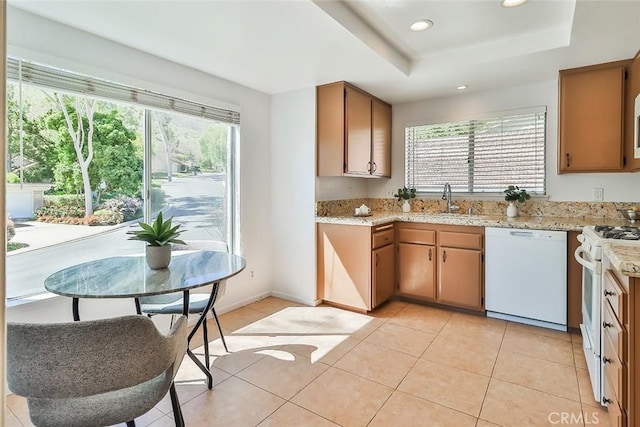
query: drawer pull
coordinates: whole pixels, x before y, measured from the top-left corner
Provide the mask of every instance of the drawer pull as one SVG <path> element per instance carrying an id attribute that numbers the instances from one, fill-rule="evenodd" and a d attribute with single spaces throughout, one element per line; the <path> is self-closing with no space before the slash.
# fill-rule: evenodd
<path id="1" fill-rule="evenodd" d="M 609 328 L 614 326 L 614 325 L 605 321 L 604 320 L 602 324 L 603 328 Z"/>
<path id="2" fill-rule="evenodd" d="M 614 292 L 606 290 L 604 290 L 604 295 L 607 296 L 613 296 L 614 294 Z"/>
<path id="3" fill-rule="evenodd" d="M 603 362 L 604 364 L 611 363 L 612 361 L 612 360 L 606 357 L 603 357 Z"/>
<path id="4" fill-rule="evenodd" d="M 608 397 L 603 397 L 602 401 L 604 405 L 607 405 L 613 403 L 613 401 L 612 400 L 607 398 Z"/>

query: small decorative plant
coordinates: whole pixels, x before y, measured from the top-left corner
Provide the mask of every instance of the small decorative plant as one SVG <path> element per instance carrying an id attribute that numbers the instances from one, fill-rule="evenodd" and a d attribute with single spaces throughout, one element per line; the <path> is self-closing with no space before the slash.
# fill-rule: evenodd
<path id="1" fill-rule="evenodd" d="M 517 201 L 523 203 L 531 198 L 525 189 L 521 189 L 517 186 L 509 185 L 505 191 L 504 189 L 505 197 L 505 201 L 513 202 Z"/>
<path id="2" fill-rule="evenodd" d="M 414 188 L 408 189 L 410 188 L 404 187 L 403 188 L 399 188 L 396 194 L 394 194 L 394 197 L 398 199 L 398 201 L 408 200 L 412 199 L 416 197 L 416 189 Z"/>
<path id="3" fill-rule="evenodd" d="M 150 225 L 141 221 L 139 225 L 143 230 L 130 231 L 126 233 L 129 234 L 134 235 L 127 240 L 135 240 L 147 242 L 148 246 L 153 246 L 155 247 L 167 245 L 171 243 L 186 244 L 186 243 L 178 238 L 181 233 L 179 232 L 180 224 L 172 227 L 172 217 L 164 221 L 163 219 L 162 212 L 160 212 L 155 221 Z"/>

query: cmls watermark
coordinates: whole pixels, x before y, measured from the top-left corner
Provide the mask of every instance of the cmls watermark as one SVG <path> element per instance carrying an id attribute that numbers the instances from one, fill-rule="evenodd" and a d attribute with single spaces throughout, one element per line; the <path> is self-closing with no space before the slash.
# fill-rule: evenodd
<path id="1" fill-rule="evenodd" d="M 587 413 L 589 412 L 582 413 L 582 412 L 577 413 L 569 412 L 551 412 L 548 416 L 548 421 L 553 425 L 580 425 L 584 424 L 586 426 L 593 425 L 597 425 L 600 423 L 599 414 L 596 412 Z"/>

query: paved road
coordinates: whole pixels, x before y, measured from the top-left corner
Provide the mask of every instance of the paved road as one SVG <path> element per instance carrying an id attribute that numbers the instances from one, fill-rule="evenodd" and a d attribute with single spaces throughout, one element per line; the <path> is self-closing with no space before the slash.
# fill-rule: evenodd
<path id="1" fill-rule="evenodd" d="M 43 291 L 44 279 L 56 271 L 72 265 L 104 257 L 140 253 L 144 250 L 144 243 L 127 240 L 126 227 L 101 234 L 92 236 L 76 241 L 59 244 L 14 255 L 7 257 L 6 265 L 7 271 L 7 295 L 9 299 L 18 295 L 38 293 Z"/>
<path id="2" fill-rule="evenodd" d="M 130 227 L 126 227 L 99 234 L 86 237 L 76 241 L 63 243 L 15 254 L 7 257 L 7 295 L 9 299 L 18 295 L 36 294 L 43 291 L 44 279 L 54 272 L 66 267 L 91 260 L 110 256 L 140 253 L 144 251 L 144 243 L 127 240 L 126 232 Z M 163 185 L 169 206 L 167 213 L 176 217 L 177 222 L 183 224 L 184 231 L 181 238 L 186 239 L 202 239 L 225 240 L 226 227 L 218 227 L 219 222 L 225 224 L 226 213 L 224 204 L 225 186 L 219 175 L 210 174 L 185 177 L 177 177 L 170 183 Z M 19 242 L 18 236 L 13 240 Z"/>
<path id="3" fill-rule="evenodd" d="M 225 198 L 226 186 L 222 176 L 218 174 L 203 174 L 194 176 L 180 177 L 174 177 L 172 182 L 163 184 L 162 188 L 166 195 L 168 207 L 165 211 L 165 216 L 174 216 L 176 222 L 182 224 L 183 233 L 181 238 L 188 239 L 217 240 L 226 240 L 226 211 Z"/>

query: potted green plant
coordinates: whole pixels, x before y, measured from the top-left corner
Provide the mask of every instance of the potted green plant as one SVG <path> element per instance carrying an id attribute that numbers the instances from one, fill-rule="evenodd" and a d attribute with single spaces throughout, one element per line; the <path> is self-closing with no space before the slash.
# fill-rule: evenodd
<path id="1" fill-rule="evenodd" d="M 416 188 L 409 188 L 405 187 L 399 188 L 396 194 L 393 195 L 400 201 L 403 202 L 402 208 L 403 212 L 410 212 L 411 207 L 408 201 L 416 197 Z"/>
<path id="2" fill-rule="evenodd" d="M 514 203 L 515 202 L 523 203 L 531 197 L 525 189 L 521 189 L 517 186 L 510 185 L 503 191 L 505 194 L 505 201 L 509 202 L 507 209 L 507 216 L 511 218 L 518 216 L 518 209 Z"/>
<path id="3" fill-rule="evenodd" d="M 146 260 L 148 265 L 152 270 L 165 268 L 169 265 L 171 258 L 171 243 L 187 244 L 178 238 L 182 232 L 179 232 L 180 225 L 172 226 L 172 217 L 164 221 L 161 211 L 154 222 L 150 225 L 141 221 L 138 225 L 143 229 L 141 230 L 130 231 L 126 233 L 133 235 L 127 240 L 134 240 L 143 241 L 147 243 L 145 250 Z"/>

